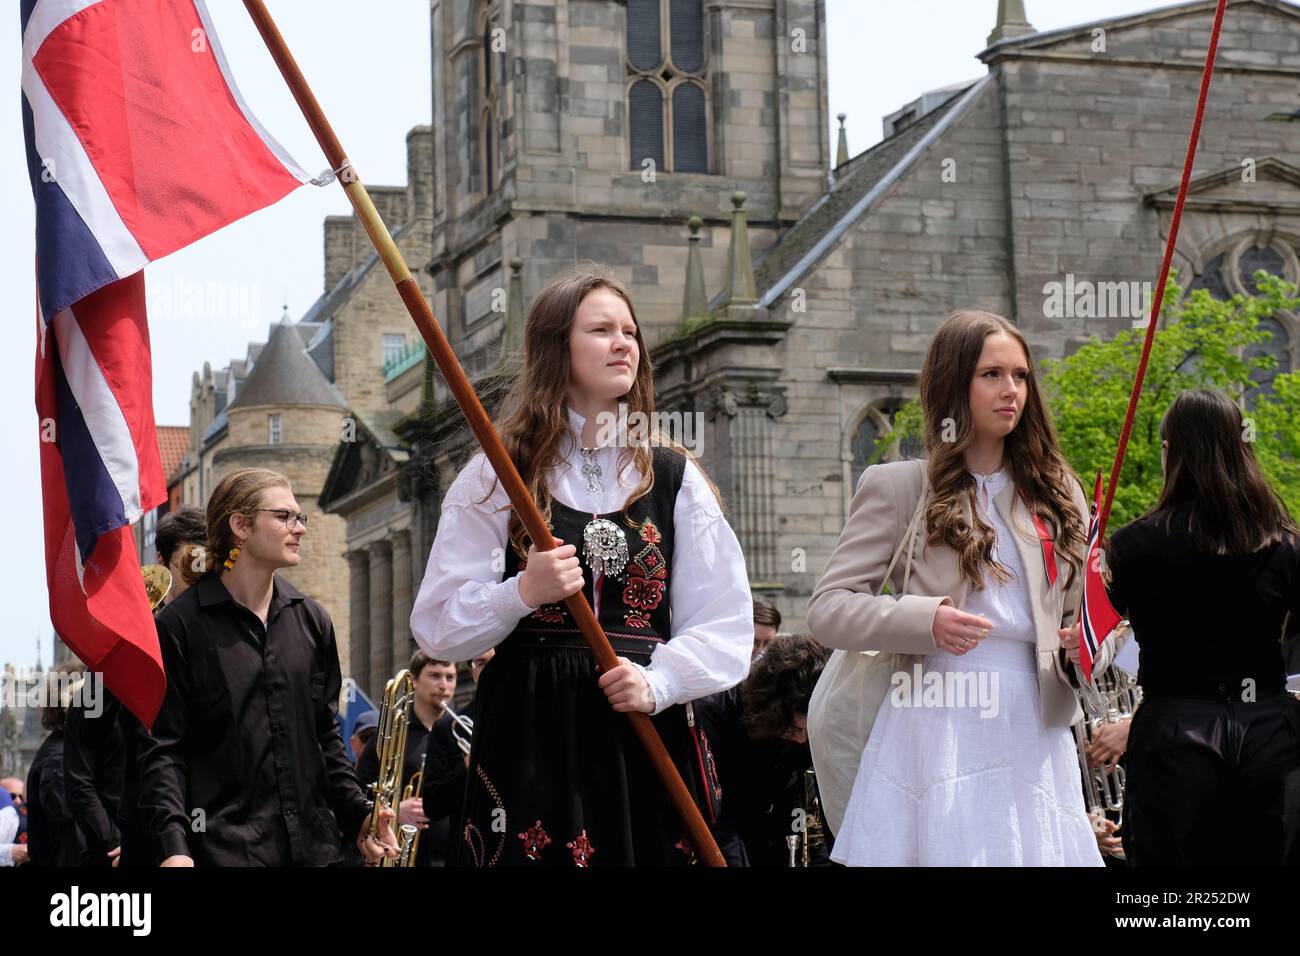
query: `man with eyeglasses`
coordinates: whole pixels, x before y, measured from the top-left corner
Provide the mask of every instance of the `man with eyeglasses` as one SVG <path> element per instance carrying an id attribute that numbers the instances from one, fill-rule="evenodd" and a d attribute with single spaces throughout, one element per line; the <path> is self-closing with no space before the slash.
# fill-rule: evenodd
<path id="1" fill-rule="evenodd" d="M 207 510 L 208 543 L 215 568 L 159 614 L 156 621 L 167 677 L 167 694 L 150 736 L 141 738 L 141 805 L 163 866 L 219 865 L 329 865 L 339 862 L 340 828 L 370 864 L 397 853 L 390 809 L 381 815 L 378 839 L 369 835 L 371 808 L 345 752 L 337 718 L 341 678 L 333 625 L 324 609 L 275 573 L 298 565 L 306 521 L 285 477 L 262 469 L 244 469 L 224 477 L 213 491 Z"/>

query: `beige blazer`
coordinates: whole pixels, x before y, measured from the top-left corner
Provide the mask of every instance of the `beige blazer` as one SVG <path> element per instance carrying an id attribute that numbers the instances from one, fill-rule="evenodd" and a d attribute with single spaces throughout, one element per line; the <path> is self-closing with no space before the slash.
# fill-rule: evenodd
<path id="1" fill-rule="evenodd" d="M 935 613 L 943 602 L 964 608 L 970 586 L 959 571 L 957 552 L 945 545 L 926 545 L 924 526 L 917 535 L 906 593 L 903 586 L 907 554 L 901 556 L 888 582 L 881 580 L 910 522 L 926 483 L 927 463 L 913 460 L 872 466 L 863 474 L 851 504 L 847 523 L 807 606 L 807 623 L 814 638 L 831 648 L 861 651 L 875 650 L 925 656 L 936 651 L 931 629 Z M 1045 727 L 1067 727 L 1081 715 L 1070 667 L 1060 647 L 1058 629 L 1073 625 L 1082 593 L 1082 568 L 1067 590 L 1069 565 L 1057 550 L 1057 585 L 1049 588 L 1040 543 L 1028 510 L 1010 481 L 992 503 L 1013 533 L 1027 577 L 1026 588 L 1037 633 L 1038 666 L 1041 712 Z M 1114 654 L 1114 641 L 1105 642 L 1094 669 L 1105 670 Z M 1074 502 L 1086 524 L 1089 509 L 1082 489 L 1075 481 Z M 892 594 L 880 594 L 886 582 Z"/>

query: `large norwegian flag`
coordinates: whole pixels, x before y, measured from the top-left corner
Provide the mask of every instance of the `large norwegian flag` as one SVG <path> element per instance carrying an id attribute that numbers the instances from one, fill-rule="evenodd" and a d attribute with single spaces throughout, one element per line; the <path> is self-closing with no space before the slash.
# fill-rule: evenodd
<path id="1" fill-rule="evenodd" d="M 1101 544 L 1099 540 L 1099 519 L 1102 477 L 1099 470 L 1095 483 L 1088 534 L 1088 559 L 1085 567 L 1083 595 L 1080 616 L 1082 635 L 1080 642 L 1080 662 L 1084 680 L 1091 681 L 1093 664 L 1103 643 L 1120 623 L 1122 617 L 1111 605 L 1102 574 Z"/>
<path id="2" fill-rule="evenodd" d="M 36 388 L 51 618 L 60 636 L 146 726 L 151 726 L 165 692 L 165 677 L 130 525 L 166 499 L 152 409 L 150 348 L 142 267 L 276 201 L 310 179 L 254 118 L 235 86 L 203 0 L 21 0 L 23 117 L 29 171 L 36 207 L 37 322 Z"/>

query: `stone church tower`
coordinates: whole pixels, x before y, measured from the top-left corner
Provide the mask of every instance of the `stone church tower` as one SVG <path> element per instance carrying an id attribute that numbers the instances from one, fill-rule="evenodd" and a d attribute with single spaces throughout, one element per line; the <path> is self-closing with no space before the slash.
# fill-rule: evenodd
<path id="1" fill-rule="evenodd" d="M 432 11 L 434 150 L 432 305 L 470 377 L 489 401 L 497 390 L 508 315 L 521 324 L 527 302 L 550 278 L 588 259 L 603 264 L 628 287 L 651 349 L 684 333 L 683 288 L 690 248 L 705 289 L 724 289 L 727 302 L 753 305 L 751 254 L 760 254 L 816 204 L 828 187 L 825 0 L 433 0 Z M 415 553 L 428 554 L 443 491 L 475 447 L 437 373 L 433 373 L 427 415 L 403 434 L 414 445 L 407 471 L 416 505 Z M 768 369 L 749 375 L 742 357 L 737 386 L 744 406 L 778 409 L 784 401 Z M 719 334 L 738 347 L 771 340 L 771 329 L 752 326 L 747 315 Z M 667 397 L 663 407 L 702 411 L 697 390 Z M 746 222 L 748 247 L 739 262 L 729 246 L 735 221 Z M 706 435 L 705 467 L 724 468 L 725 450 L 709 450 Z M 756 452 L 766 446 L 758 422 L 748 439 Z M 724 496 L 739 486 L 727 472 Z"/>
<path id="2" fill-rule="evenodd" d="M 695 213 L 704 218 L 704 270 L 721 285 L 732 191 L 745 191 L 755 248 L 764 247 L 823 193 L 827 171 L 825 13 L 820 0 L 432 0 L 434 168 L 434 248 L 429 270 L 435 280 L 434 308 L 472 376 L 490 367 L 503 330 L 504 308 L 492 291 L 506 289 L 510 259 L 521 259 L 523 291 L 530 296 L 555 274 L 586 258 L 605 263 L 630 287 L 640 319 L 656 342 L 678 322 L 686 252 L 686 220 Z"/>

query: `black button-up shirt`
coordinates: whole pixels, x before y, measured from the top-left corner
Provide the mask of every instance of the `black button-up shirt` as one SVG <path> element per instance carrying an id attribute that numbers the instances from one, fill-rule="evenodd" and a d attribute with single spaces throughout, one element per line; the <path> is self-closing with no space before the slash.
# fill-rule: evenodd
<path id="1" fill-rule="evenodd" d="M 167 679 L 166 696 L 150 736 L 140 731 L 140 810 L 156 844 L 159 859 L 188 854 L 198 865 L 328 865 L 339 860 L 340 826 L 349 840 L 355 838 L 370 808 L 346 756 L 337 719 L 341 677 L 333 625 L 323 608 L 277 576 L 265 626 L 254 613 L 236 603 L 215 572 L 203 578 L 157 615 L 156 622 Z"/>

